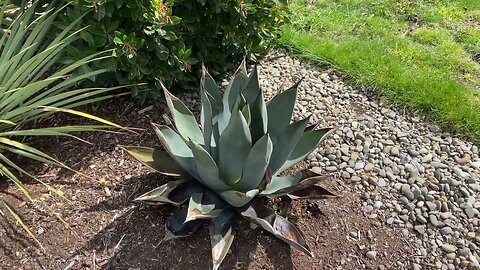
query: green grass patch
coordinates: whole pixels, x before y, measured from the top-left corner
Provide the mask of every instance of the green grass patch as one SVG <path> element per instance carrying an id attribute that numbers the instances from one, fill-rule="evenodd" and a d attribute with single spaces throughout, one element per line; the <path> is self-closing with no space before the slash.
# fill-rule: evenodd
<path id="1" fill-rule="evenodd" d="M 475 59 L 480 58 L 480 0 L 462 0 L 452 1 L 440 0 L 432 1 L 386 0 L 297 0 L 292 3 L 292 22 L 283 29 L 281 44 L 293 49 L 314 61 L 326 62 L 344 72 L 359 84 L 371 87 L 394 102 L 425 113 L 437 123 L 454 131 L 469 136 L 476 142 L 480 143 L 480 64 Z"/>

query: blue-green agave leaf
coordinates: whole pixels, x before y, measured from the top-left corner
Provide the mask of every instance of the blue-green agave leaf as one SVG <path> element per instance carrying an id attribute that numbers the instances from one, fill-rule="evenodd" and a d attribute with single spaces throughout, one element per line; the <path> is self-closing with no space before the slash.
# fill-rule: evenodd
<path id="1" fill-rule="evenodd" d="M 213 270 L 217 270 L 227 254 L 234 239 L 234 232 L 233 227 L 237 222 L 238 218 L 238 214 L 232 209 L 226 209 L 217 217 L 213 219 L 210 223 L 209 229 L 210 235 L 210 239 L 212 248 Z"/>
<path id="2" fill-rule="evenodd" d="M 160 140 L 163 146 L 166 150 L 175 160 L 181 167 L 191 175 L 198 179 L 199 179 L 199 175 L 198 175 L 194 157 L 192 151 L 187 145 L 182 137 L 170 128 L 168 126 L 158 125 L 152 123 L 152 126 L 156 134 Z"/>
<path id="3" fill-rule="evenodd" d="M 235 207 L 241 207 L 245 205 L 251 201 L 259 192 L 259 190 L 258 189 L 254 189 L 245 193 L 243 192 L 232 190 L 220 192 L 218 194 L 229 204 Z"/>
<path id="4" fill-rule="evenodd" d="M 242 114 L 246 120 L 248 126 L 250 126 L 251 120 L 251 114 L 250 109 L 248 104 L 247 103 L 244 107 L 243 105 L 242 111 L 241 109 Z"/>
<path id="5" fill-rule="evenodd" d="M 284 130 L 283 134 L 280 135 L 274 143 L 274 147 L 270 163 L 270 167 L 272 171 L 273 175 L 278 175 L 279 170 L 288 158 L 296 145 L 299 141 L 303 134 L 306 126 L 310 118 L 308 117 L 304 119 L 291 124 Z"/>
<path id="6" fill-rule="evenodd" d="M 219 128 L 220 134 L 223 132 L 230 120 L 231 113 L 240 96 L 241 91 L 247 82 L 248 78 L 244 73 L 240 67 L 227 87 L 223 96 L 223 109 L 219 116 Z"/>
<path id="7" fill-rule="evenodd" d="M 278 171 L 277 174 L 281 173 L 299 162 L 303 160 L 322 142 L 333 129 L 331 128 L 322 129 L 304 132 L 288 158 L 282 166 Z"/>
<path id="8" fill-rule="evenodd" d="M 259 140 L 263 136 L 267 133 L 268 123 L 268 119 L 267 108 L 265 103 L 263 94 L 261 93 L 250 107 L 251 121 L 250 127 L 251 126 L 252 141 L 255 142 Z"/>
<path id="9" fill-rule="evenodd" d="M 171 181 L 161 186 L 138 197 L 133 201 L 136 201 L 158 205 L 169 204 L 178 205 L 182 204 L 188 200 L 192 194 L 203 191 L 203 189 L 201 185 L 195 181 L 188 181 L 181 179 L 182 180 Z"/>
<path id="10" fill-rule="evenodd" d="M 266 185 L 266 189 L 261 192 L 262 195 L 267 195 L 272 194 L 278 191 L 289 187 L 297 184 L 302 178 L 302 174 L 301 172 L 297 172 L 297 173 L 291 175 L 283 176 L 273 176 L 270 183 Z"/>
<path id="11" fill-rule="evenodd" d="M 241 112 L 235 109 L 232 113 L 231 120 L 224 131 L 221 135 L 219 141 L 219 162 L 220 172 L 222 180 L 228 184 L 232 184 L 238 181 L 241 177 L 245 161 L 252 145 L 250 131 L 247 123 Z"/>
<path id="12" fill-rule="evenodd" d="M 235 188 L 239 190 L 245 190 L 245 191 L 257 188 L 260 184 L 262 180 L 270 160 L 271 155 L 273 150 L 273 145 L 271 140 L 268 134 L 257 141 L 251 149 L 246 160 L 241 180 L 235 184 Z"/>
<path id="13" fill-rule="evenodd" d="M 216 83 L 212 77 L 210 75 L 203 64 L 202 65 L 202 69 L 201 84 L 200 86 L 201 92 L 206 92 L 211 98 L 211 102 L 213 114 L 216 115 L 222 108 L 222 95 Z"/>
<path id="14" fill-rule="evenodd" d="M 270 184 L 270 188 L 267 184 L 267 188 L 260 194 L 270 197 L 276 197 L 283 196 L 296 191 L 311 187 L 328 178 L 330 175 L 318 175 L 309 170 L 304 170 L 295 174 L 296 182 L 288 179 L 272 178 L 272 182 Z"/>
<path id="15" fill-rule="evenodd" d="M 271 136 L 275 139 L 279 138 L 283 133 L 290 123 L 297 97 L 297 87 L 300 82 L 299 82 L 287 90 L 279 94 L 274 97 L 267 103 L 268 121 L 268 130 Z"/>
<path id="16" fill-rule="evenodd" d="M 208 152 L 197 143 L 193 141 L 190 141 L 190 147 L 193 153 L 195 160 L 198 173 L 201 182 L 211 189 L 217 191 L 222 191 L 231 188 L 223 182 L 220 177 L 219 170 L 215 162 Z"/>
<path id="17" fill-rule="evenodd" d="M 190 198 L 185 222 L 197 219 L 211 219 L 219 216 L 222 211 L 228 206 L 223 200 L 214 193 L 209 191 L 206 189 L 202 192 L 193 194 Z"/>
<path id="18" fill-rule="evenodd" d="M 167 152 L 148 147 L 130 146 L 122 146 L 120 147 L 130 155 L 146 166 L 162 174 L 172 176 L 180 176 L 186 172 L 183 169 Z"/>
<path id="19" fill-rule="evenodd" d="M 254 67 L 243 90 L 241 92 L 242 94 L 245 98 L 248 104 L 253 104 L 258 97 L 261 93 L 261 90 L 258 77 L 258 73 L 257 66 L 254 66 Z"/>
<path id="20" fill-rule="evenodd" d="M 211 148 L 210 150 L 211 145 L 212 133 L 213 125 L 212 121 L 213 117 L 211 103 L 210 104 L 210 99 L 204 91 L 201 91 L 201 114 L 200 121 L 202 126 L 204 143 L 203 145 L 205 149 L 208 153 L 211 153 Z"/>
<path id="21" fill-rule="evenodd" d="M 170 93 L 162 84 L 162 86 L 167 104 L 172 115 L 175 126 L 180 135 L 186 140 L 192 140 L 203 144 L 203 136 L 201 131 L 192 112 L 188 108 L 182 101 Z"/>

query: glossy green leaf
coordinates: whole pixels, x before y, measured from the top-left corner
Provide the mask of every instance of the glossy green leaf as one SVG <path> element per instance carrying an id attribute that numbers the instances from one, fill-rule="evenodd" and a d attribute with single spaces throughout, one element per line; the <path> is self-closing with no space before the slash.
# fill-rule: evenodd
<path id="1" fill-rule="evenodd" d="M 181 136 L 186 140 L 190 139 L 196 142 L 203 144 L 203 136 L 201 131 L 192 112 L 188 108 L 181 100 L 174 96 L 162 85 L 167 104 L 172 115 L 176 128 Z"/>
<path id="2" fill-rule="evenodd" d="M 231 119 L 225 130 L 220 136 L 219 149 L 219 161 L 220 173 L 223 181 L 229 184 L 232 184 L 238 181 L 241 177 L 243 168 L 247 157 L 251 147 L 251 137 L 248 125 L 241 112 L 233 110 Z"/>
<path id="3" fill-rule="evenodd" d="M 302 136 L 305 128 L 308 123 L 309 117 L 304 119 L 296 122 L 289 125 L 280 136 L 274 144 L 274 147 L 270 163 L 270 167 L 272 171 L 273 175 L 277 175 L 280 169 L 287 160 Z"/>
<path id="4" fill-rule="evenodd" d="M 257 188 L 260 184 L 262 180 L 270 160 L 271 155 L 273 150 L 273 145 L 268 135 L 264 135 L 261 139 L 257 141 L 251 149 L 245 162 L 242 175 L 240 181 L 235 184 L 236 189 L 246 191 Z"/>
<path id="5" fill-rule="evenodd" d="M 167 152 L 147 147 L 129 146 L 121 146 L 122 150 L 123 149 L 130 155 L 146 166 L 162 174 L 173 176 L 179 176 L 185 173 L 183 169 Z"/>

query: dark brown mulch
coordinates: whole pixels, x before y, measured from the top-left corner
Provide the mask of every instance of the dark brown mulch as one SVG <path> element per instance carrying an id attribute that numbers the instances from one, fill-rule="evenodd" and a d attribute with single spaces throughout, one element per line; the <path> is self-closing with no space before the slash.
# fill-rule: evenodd
<path id="1" fill-rule="evenodd" d="M 20 159 L 36 175 L 64 192 L 71 202 L 62 200 L 50 195 L 43 186 L 31 182 L 27 185 L 36 196 L 37 203 L 25 203 L 19 191 L 11 185 L 0 184 L 2 198 L 15 208 L 35 233 L 46 250 L 40 249 L 9 216 L 0 220 L 0 269 L 207 269 L 211 269 L 210 244 L 207 229 L 203 228 L 192 237 L 163 242 L 165 219 L 175 210 L 173 206 L 145 206 L 132 203 L 133 198 L 169 180 L 149 171 L 122 152 L 118 145 L 160 146 L 150 128 L 150 122 L 162 122 L 162 111 L 165 106 L 161 104 L 146 112 L 137 113 L 144 108 L 127 100 L 118 99 L 104 104 L 97 114 L 124 126 L 132 126 L 146 129 L 136 134 L 88 133 L 80 136 L 95 144 L 90 145 L 67 138 L 37 138 L 28 142 L 54 156 L 93 179 L 85 178 L 69 171 L 36 164 Z M 310 258 L 290 249 L 287 245 L 257 228 L 252 230 L 249 223 L 244 221 L 239 224 L 235 240 L 230 253 L 224 261 L 221 269 L 401 269 L 395 265 L 396 261 L 408 262 L 414 251 L 398 232 L 375 219 L 371 219 L 362 214 L 360 196 L 352 191 L 347 180 L 334 177 L 325 185 L 343 197 L 334 200 L 316 202 L 310 201 L 295 203 L 289 216 L 302 230 L 316 258 Z M 48 125 L 78 124 L 78 119 L 68 116 L 50 118 L 46 121 Z M 368 260 L 364 254 L 370 250 L 376 250 L 378 254 L 376 260 Z M 348 235 L 353 231 L 361 233 L 359 239 L 353 239 Z"/>

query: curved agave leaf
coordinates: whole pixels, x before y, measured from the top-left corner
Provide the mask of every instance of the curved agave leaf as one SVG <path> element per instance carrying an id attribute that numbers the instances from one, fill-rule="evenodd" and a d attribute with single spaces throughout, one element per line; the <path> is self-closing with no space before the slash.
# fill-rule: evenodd
<path id="1" fill-rule="evenodd" d="M 242 114 L 246 120 L 248 126 L 250 126 L 251 120 L 251 112 L 249 107 L 248 104 L 245 104 L 242 109 L 242 111 L 241 109 Z"/>
<path id="2" fill-rule="evenodd" d="M 201 131 L 192 112 L 188 108 L 182 101 L 170 93 L 162 84 L 162 88 L 170 111 L 172 115 L 176 128 L 181 136 L 186 140 L 191 139 L 196 142 L 203 143 L 203 136 Z"/>
<path id="3" fill-rule="evenodd" d="M 195 181 L 191 180 L 186 180 L 182 179 L 182 180 L 171 181 L 161 186 L 138 197 L 133 201 L 138 201 L 158 205 L 170 204 L 177 205 L 183 204 L 185 202 L 194 194 L 202 191 L 203 187 Z"/>
<path id="4" fill-rule="evenodd" d="M 306 188 L 295 191 L 292 192 L 287 194 L 288 197 L 292 199 L 312 199 L 314 200 L 327 199 L 339 197 L 335 194 L 334 194 L 322 187 L 317 185 L 313 185 Z"/>
<path id="5" fill-rule="evenodd" d="M 261 200 L 255 200 L 250 204 L 241 209 L 240 210 L 241 215 L 248 218 L 259 225 L 264 229 L 298 250 L 303 252 L 312 257 L 313 255 L 300 231 L 292 224 L 282 217 L 276 214 L 275 211 L 263 205 Z"/>
<path id="6" fill-rule="evenodd" d="M 255 100 L 250 107 L 251 119 L 251 127 L 252 141 L 254 142 L 258 141 L 261 137 L 267 133 L 268 122 L 268 118 L 267 109 L 264 99 L 263 93 L 260 93 L 256 100 Z"/>
<path id="7" fill-rule="evenodd" d="M 211 148 L 212 130 L 213 126 L 212 119 L 213 119 L 212 108 L 210 101 L 210 99 L 204 91 L 201 91 L 201 112 L 200 121 L 202 126 L 203 134 L 204 146 L 205 150 L 209 153 L 211 153 L 211 151 L 210 146 Z"/>
<path id="8" fill-rule="evenodd" d="M 253 104 L 257 98 L 258 98 L 261 93 L 261 90 L 258 77 L 258 70 L 256 65 L 255 65 L 252 71 L 244 88 L 241 92 L 244 96 L 248 104 Z"/>
<path id="9" fill-rule="evenodd" d="M 204 224 L 204 220 L 199 219 L 186 222 L 185 221 L 187 213 L 187 208 L 183 208 L 177 212 L 172 215 L 166 220 L 165 225 L 166 234 L 163 240 L 164 241 L 177 238 L 190 236 L 200 228 Z"/>
<path id="10" fill-rule="evenodd" d="M 245 119 L 240 111 L 234 110 L 232 113 L 232 117 L 227 127 L 221 135 L 219 140 L 219 160 L 221 163 L 219 164 L 222 180 L 228 184 L 234 183 L 240 179 L 245 161 L 251 148 L 251 137 L 248 125 Z"/>
<path id="11" fill-rule="evenodd" d="M 130 155 L 143 164 L 152 169 L 162 174 L 172 176 L 180 176 L 186 172 L 183 169 L 167 152 L 148 147 L 128 146 L 119 146 L 124 150 Z"/>
<path id="12" fill-rule="evenodd" d="M 291 120 L 293 109 L 295 105 L 297 97 L 297 88 L 300 82 L 300 81 L 293 86 L 287 90 L 279 94 L 274 97 L 267 103 L 268 121 L 268 130 L 272 137 L 276 139 L 280 137 L 289 124 Z"/>
<path id="13" fill-rule="evenodd" d="M 321 175 L 310 176 L 312 172 L 307 170 L 305 170 L 301 172 L 306 172 L 304 171 L 310 172 L 305 174 L 304 174 L 301 179 L 301 180 L 298 184 L 294 184 L 289 186 L 286 184 L 283 185 L 284 187 L 280 189 L 278 189 L 274 192 L 262 192 L 262 195 L 265 195 L 269 197 L 275 197 L 287 195 L 293 192 L 307 188 L 311 187 L 322 181 L 323 181 L 329 177 L 329 175 L 325 175 L 319 176 Z M 277 187 L 282 185 L 279 181 L 278 183 L 276 183 Z M 275 179 L 272 179 L 272 183 L 274 183 Z M 268 187 L 267 185 L 267 189 L 264 191 L 267 191 Z M 273 188 L 269 189 L 273 191 Z"/>
<path id="14" fill-rule="evenodd" d="M 288 158 L 304 133 L 305 128 L 309 121 L 310 117 L 304 119 L 291 124 L 286 127 L 282 135 L 278 137 L 276 142 L 274 142 L 274 148 L 272 154 L 271 160 L 269 165 L 272 171 L 273 175 L 277 175 L 279 172 L 279 170 Z"/>
<path id="15" fill-rule="evenodd" d="M 231 113 L 237 101 L 241 91 L 244 87 L 247 82 L 248 78 L 246 74 L 245 68 L 241 68 L 245 66 L 245 64 L 243 61 L 242 64 L 236 72 L 233 79 L 232 79 L 227 87 L 223 96 L 223 109 L 219 116 L 219 121 L 218 119 L 219 127 L 219 131 L 221 135 L 226 128 L 230 121 Z"/>
<path id="16" fill-rule="evenodd" d="M 201 147 L 197 142 L 190 141 L 190 147 L 192 151 L 196 163 L 197 171 L 200 177 L 199 180 L 211 189 L 217 191 L 221 191 L 230 189 L 230 187 L 223 182 L 220 177 L 219 170 L 215 162 L 205 149 Z"/>
<path id="17" fill-rule="evenodd" d="M 322 129 L 309 131 L 303 133 L 300 139 L 293 149 L 288 158 L 282 166 L 278 171 L 277 174 L 281 173 L 299 162 L 303 160 L 334 130 L 333 128 L 326 128 Z"/>
<path id="18" fill-rule="evenodd" d="M 165 149 L 176 162 L 186 171 L 200 181 L 201 180 L 197 172 L 195 161 L 193 154 L 191 150 L 187 145 L 180 135 L 175 132 L 167 126 L 152 124 L 152 126 L 156 134 L 160 140 L 162 144 Z"/>
<path id="19" fill-rule="evenodd" d="M 240 181 L 235 184 L 235 188 L 239 190 L 249 190 L 257 188 L 260 184 L 262 180 L 270 160 L 271 155 L 273 150 L 273 145 L 268 134 L 259 139 L 251 149 L 245 162 L 242 175 Z"/>
<path id="20" fill-rule="evenodd" d="M 208 72 L 203 64 L 202 65 L 202 72 L 200 88 L 202 92 L 206 92 L 211 98 L 212 111 L 214 115 L 217 115 L 220 110 L 221 112 L 222 106 L 222 95 L 216 83 L 209 73 Z"/>
<path id="21" fill-rule="evenodd" d="M 209 227 L 210 237 L 212 248 L 213 270 L 217 270 L 227 254 L 234 239 L 234 232 L 233 227 L 236 223 L 238 219 L 238 214 L 234 210 L 230 209 L 226 209 L 217 217 L 212 220 Z"/>
<path id="22" fill-rule="evenodd" d="M 254 189 L 244 193 L 239 191 L 231 190 L 227 191 L 219 192 L 218 193 L 227 203 L 235 207 L 241 207 L 245 205 L 251 201 L 259 192 L 259 190 L 258 189 Z"/>
<path id="23" fill-rule="evenodd" d="M 198 219 L 211 219 L 219 216 L 224 209 L 229 206 L 222 200 L 216 194 L 205 189 L 203 192 L 197 193 L 192 194 L 189 202 L 187 214 L 185 222 Z"/>
<path id="24" fill-rule="evenodd" d="M 297 184 L 302 178 L 302 174 L 301 172 L 297 172 L 297 173 L 291 175 L 283 176 L 273 176 L 270 183 L 266 185 L 266 189 L 261 192 L 262 195 L 266 195 L 273 194 L 280 190 L 290 187 Z"/>

